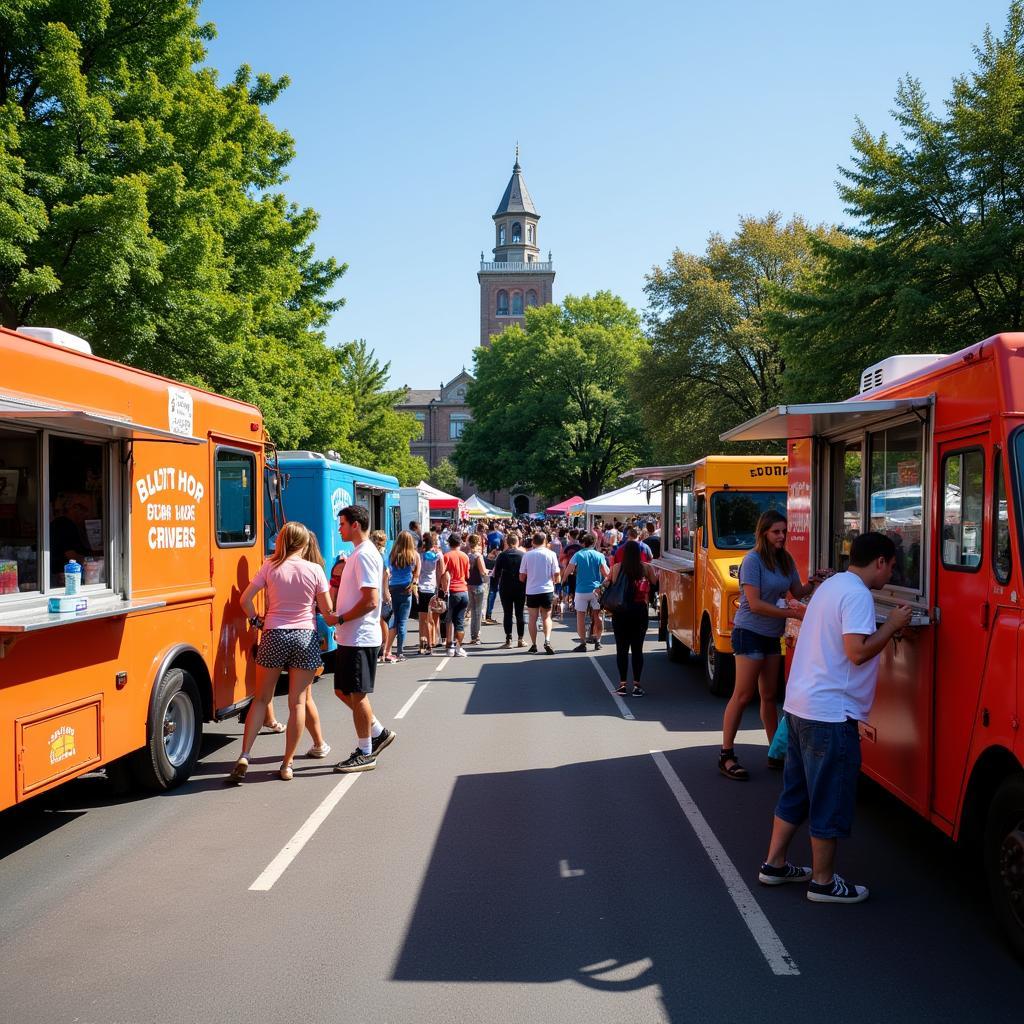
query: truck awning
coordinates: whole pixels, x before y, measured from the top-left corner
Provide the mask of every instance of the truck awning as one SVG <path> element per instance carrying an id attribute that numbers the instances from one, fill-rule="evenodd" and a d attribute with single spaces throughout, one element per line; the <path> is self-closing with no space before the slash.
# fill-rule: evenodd
<path id="1" fill-rule="evenodd" d="M 186 444 L 204 444 L 206 439 L 185 435 L 177 434 L 165 429 L 137 423 L 127 418 L 112 416 L 79 407 L 68 407 L 53 405 L 11 396 L 0 395 L 0 420 L 27 422 L 43 427 L 65 429 L 80 424 L 87 427 L 89 433 L 112 439 L 139 440 L 153 439 L 168 440 Z"/>
<path id="2" fill-rule="evenodd" d="M 697 461 L 689 464 L 666 466 L 644 467 L 634 468 L 620 474 L 619 478 L 624 480 L 631 479 L 643 480 L 642 479 L 662 481 L 679 477 L 692 470 L 698 465 Z"/>
<path id="3" fill-rule="evenodd" d="M 929 408 L 934 402 L 934 395 L 916 398 L 888 399 L 793 405 L 780 405 L 721 434 L 721 441 L 754 441 L 801 438 L 826 435 L 853 427 L 862 427 L 904 412 Z"/>
<path id="4" fill-rule="evenodd" d="M 16 397 L 0 395 L 0 419 L 28 422 L 44 427 L 66 429 L 78 422 L 88 427 L 90 432 L 112 439 L 143 440 L 150 438 L 175 441 L 186 444 L 204 444 L 205 439 L 187 435 L 181 435 L 165 429 L 138 423 L 130 419 L 108 415 L 79 407 L 67 407 L 41 403 Z"/>

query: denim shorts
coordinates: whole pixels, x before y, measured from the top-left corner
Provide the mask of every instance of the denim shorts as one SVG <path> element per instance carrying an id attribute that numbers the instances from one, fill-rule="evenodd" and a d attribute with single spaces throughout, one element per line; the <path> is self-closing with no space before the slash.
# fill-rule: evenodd
<path id="1" fill-rule="evenodd" d="M 449 592 L 447 597 L 448 603 L 446 622 L 452 622 L 456 633 L 464 632 L 465 615 L 469 604 L 469 597 L 468 592 Z"/>
<path id="2" fill-rule="evenodd" d="M 775 810 L 775 815 L 790 824 L 799 825 L 808 819 L 810 836 L 822 839 L 847 838 L 851 834 L 861 756 L 858 722 L 850 718 L 841 723 L 810 721 L 787 712 L 789 740 L 784 769 L 783 790 Z"/>
<path id="3" fill-rule="evenodd" d="M 763 660 L 770 655 L 781 655 L 780 637 L 769 637 L 748 629 L 734 626 L 731 639 L 734 654 L 756 660 Z"/>

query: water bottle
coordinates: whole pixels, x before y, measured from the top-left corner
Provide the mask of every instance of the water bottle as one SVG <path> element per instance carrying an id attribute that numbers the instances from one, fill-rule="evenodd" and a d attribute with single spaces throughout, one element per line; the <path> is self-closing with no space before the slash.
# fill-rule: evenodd
<path id="1" fill-rule="evenodd" d="M 81 588 L 82 572 L 82 566 L 72 558 L 66 564 L 64 568 L 65 580 L 65 594 L 68 596 L 79 593 Z"/>

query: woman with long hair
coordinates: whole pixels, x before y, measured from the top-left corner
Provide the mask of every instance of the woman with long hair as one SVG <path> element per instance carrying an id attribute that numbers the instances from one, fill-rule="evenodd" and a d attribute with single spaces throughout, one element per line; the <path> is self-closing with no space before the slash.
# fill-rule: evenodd
<path id="1" fill-rule="evenodd" d="M 403 530 L 398 535 L 389 557 L 390 589 L 394 616 L 393 623 L 397 639 L 395 661 L 405 661 L 404 651 L 407 629 L 407 624 L 415 594 L 420 571 L 420 557 L 416 550 L 415 540 L 410 532 Z"/>
<path id="2" fill-rule="evenodd" d="M 336 624 L 337 618 L 330 605 L 328 581 L 322 564 L 307 560 L 306 555 L 310 550 L 310 531 L 300 522 L 287 522 L 279 532 L 272 556 L 264 562 L 241 596 L 240 604 L 252 627 L 263 630 L 256 655 L 255 695 L 246 718 L 241 754 L 227 781 L 237 784 L 245 778 L 253 745 L 281 672 L 287 670 L 289 677 L 289 717 L 286 733 L 285 753 L 279 773 L 282 780 L 289 781 L 293 776 L 292 762 L 305 725 L 307 702 L 313 677 L 322 664 L 319 636 L 316 629 L 315 613 L 318 609 L 329 626 Z M 257 592 L 266 589 L 266 615 L 256 615 L 253 601 Z"/>
<path id="3" fill-rule="evenodd" d="M 467 554 L 470 561 L 470 568 L 468 581 L 470 608 L 470 645 L 480 645 L 480 632 L 486 599 L 486 589 L 489 573 L 482 552 L 482 542 L 480 534 L 475 533 L 469 536 Z"/>
<path id="4" fill-rule="evenodd" d="M 616 646 L 616 658 L 620 682 L 617 693 L 623 696 L 630 692 L 633 697 L 645 696 L 645 691 L 640 684 L 644 661 L 643 646 L 649 623 L 649 601 L 651 588 L 656 581 L 656 574 L 652 567 L 642 560 L 641 547 L 637 541 L 631 540 L 624 545 L 621 561 L 611 566 L 610 583 L 615 584 L 622 573 L 627 579 L 625 601 L 612 614 L 612 623 Z M 633 687 L 629 690 L 627 678 L 630 659 L 632 663 Z"/>
<path id="5" fill-rule="evenodd" d="M 434 646 L 439 636 L 439 616 L 430 610 L 431 599 L 436 595 L 438 586 L 438 565 L 441 559 L 437 549 L 437 541 L 433 532 L 425 532 L 422 537 L 422 552 L 418 577 L 418 588 L 417 607 L 419 627 L 419 654 L 432 655 Z"/>
<path id="6" fill-rule="evenodd" d="M 387 539 L 385 531 L 378 529 L 370 532 L 367 537 L 377 548 L 384 562 L 383 587 L 380 597 L 381 604 L 380 625 L 382 636 L 382 643 L 378 656 L 378 661 L 386 663 L 392 663 L 391 649 L 394 638 L 394 633 L 392 629 L 394 612 L 390 590 L 390 571 L 388 561 L 385 557 Z"/>
<path id="7" fill-rule="evenodd" d="M 770 745 L 778 726 L 776 699 L 781 657 L 781 641 L 787 618 L 802 619 L 805 607 L 797 602 L 811 593 L 814 585 L 802 582 L 793 560 L 786 550 L 787 519 L 782 513 L 773 510 L 762 513 L 756 525 L 754 546 L 742 560 L 739 573 L 740 603 L 733 623 L 732 642 L 736 665 L 735 688 L 723 715 L 723 740 L 718 762 L 719 770 L 725 777 L 739 781 L 746 781 L 750 774 L 739 762 L 733 747 L 744 709 L 758 690 L 760 697 L 760 715 Z M 769 767 L 780 767 L 773 758 L 769 758 Z M 788 593 L 794 601 L 785 600 Z"/>

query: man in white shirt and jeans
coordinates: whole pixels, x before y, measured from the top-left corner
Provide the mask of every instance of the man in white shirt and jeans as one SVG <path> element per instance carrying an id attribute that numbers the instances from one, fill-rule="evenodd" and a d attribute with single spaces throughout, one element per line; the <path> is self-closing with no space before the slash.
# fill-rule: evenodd
<path id="1" fill-rule="evenodd" d="M 869 532 L 856 537 L 851 547 L 849 568 L 825 581 L 814 594 L 803 619 L 787 686 L 784 708 L 790 730 L 782 793 L 776 806 L 770 849 L 757 877 L 765 885 L 807 881 L 809 901 L 845 904 L 862 902 L 870 895 L 866 887 L 849 883 L 834 872 L 837 839 L 850 837 L 853 821 L 857 780 L 861 763 L 859 722 L 866 720 L 875 696 L 879 655 L 891 638 L 910 623 L 912 611 L 906 604 L 895 607 L 881 626 L 877 626 L 872 591 L 888 584 L 896 562 L 896 544 L 884 534 Z M 809 821 L 813 868 L 798 867 L 787 862 L 788 847 L 802 822 Z"/>
<path id="2" fill-rule="evenodd" d="M 529 616 L 529 629 L 531 640 L 530 654 L 537 654 L 537 619 L 539 613 L 542 623 L 545 653 L 551 655 L 555 653 L 550 643 L 555 585 L 561 578 L 559 562 L 554 552 L 546 546 L 547 538 L 544 532 L 538 530 L 533 536 L 533 547 L 523 556 L 520 567 L 520 581 L 526 583 L 526 605 Z"/>
<path id="3" fill-rule="evenodd" d="M 381 645 L 380 610 L 383 581 L 383 562 L 375 545 L 368 539 L 369 517 L 366 507 L 356 505 L 343 508 L 339 514 L 339 528 L 343 541 L 352 543 L 355 549 L 348 557 L 340 581 L 335 607 L 338 618 L 335 635 L 338 644 L 334 677 L 335 694 L 351 709 L 357 738 L 357 747 L 348 758 L 335 766 L 335 771 L 342 773 L 366 772 L 376 768 L 376 755 L 396 738 L 395 732 L 380 725 L 374 715 L 369 695 L 373 692 L 378 653 Z"/>

